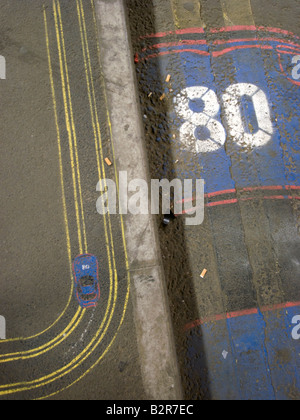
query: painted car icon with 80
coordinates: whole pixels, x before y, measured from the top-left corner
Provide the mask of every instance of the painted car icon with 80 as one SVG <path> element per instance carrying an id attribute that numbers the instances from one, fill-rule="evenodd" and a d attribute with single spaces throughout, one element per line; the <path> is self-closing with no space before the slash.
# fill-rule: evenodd
<path id="1" fill-rule="evenodd" d="M 73 266 L 74 282 L 75 290 L 74 290 L 76 298 L 82 308 L 87 308 L 96 307 L 99 301 L 100 297 L 99 272 L 99 266 L 97 258 L 93 255 L 89 254 L 84 254 L 76 257 L 73 262 Z"/>

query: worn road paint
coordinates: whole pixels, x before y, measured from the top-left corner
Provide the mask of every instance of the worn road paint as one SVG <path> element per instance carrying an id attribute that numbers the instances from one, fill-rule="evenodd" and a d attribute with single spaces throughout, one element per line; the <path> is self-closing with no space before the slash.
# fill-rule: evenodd
<path id="1" fill-rule="evenodd" d="M 161 178 L 171 174 L 182 179 L 200 177 L 205 179 L 207 207 L 210 215 L 222 294 L 221 302 L 231 315 L 210 315 L 187 332 L 190 348 L 187 360 L 187 373 L 194 398 L 202 396 L 224 399 L 294 399 L 300 396 L 299 371 L 299 340 L 295 340 L 299 332 L 298 324 L 299 304 L 292 299 L 299 299 L 298 271 L 299 241 L 297 230 L 297 205 L 300 185 L 299 124 L 298 113 L 300 98 L 298 75 L 298 58 L 300 51 L 300 38 L 290 32 L 277 28 L 240 25 L 215 29 L 193 28 L 180 28 L 173 31 L 145 36 L 140 41 L 148 43 L 139 54 L 139 77 L 153 97 L 165 95 L 168 122 L 160 121 L 157 127 L 146 126 L 146 132 L 157 132 L 157 142 L 171 145 L 174 167 L 167 152 L 159 174 Z M 190 251 L 197 262 L 197 250 L 201 253 L 202 239 L 188 230 L 185 241 L 190 240 Z M 213 291 L 207 294 L 207 301 L 214 301 L 220 297 Z M 275 270 L 272 259 L 280 260 L 284 268 Z M 236 253 L 231 258 L 224 250 L 229 246 Z M 171 85 L 166 86 L 165 79 L 169 73 L 172 77 Z M 222 357 L 223 349 L 231 349 L 226 358 Z M 218 238 L 220 227 L 226 237 Z M 153 76 L 157 78 L 158 68 L 161 79 L 160 84 Z M 260 240 L 254 247 L 255 234 Z M 270 250 L 265 246 L 271 243 L 274 248 Z M 230 282 L 234 275 L 236 279 L 233 286 Z M 206 384 L 199 391 L 199 384 Z M 206 308 L 200 295 L 202 307 Z"/>
<path id="2" fill-rule="evenodd" d="M 195 381 L 206 375 L 202 367 L 207 366 L 209 372 L 209 379 L 206 385 L 209 389 L 214 398 L 224 400 L 233 398 L 262 400 L 287 399 L 299 395 L 300 378 L 299 373 L 300 366 L 299 355 L 299 325 L 300 317 L 293 314 L 299 313 L 300 305 L 296 306 L 262 313 L 259 309 L 252 313 L 217 321 L 208 321 L 202 324 L 201 331 L 198 327 L 191 331 L 189 338 L 191 345 L 190 349 L 197 357 L 191 357 L 192 362 L 189 371 Z M 221 360 L 220 355 L 225 347 L 231 349 L 225 363 Z M 205 344 L 206 352 L 203 352 L 203 340 Z M 297 321 L 297 327 L 293 326 Z M 199 339 L 204 336 L 204 340 Z M 298 341 L 294 340 L 298 337 Z"/>
<path id="3" fill-rule="evenodd" d="M 238 23 L 241 25 L 245 25 L 254 24 L 252 9 L 250 0 L 221 0 L 221 5 L 223 12 L 224 18 L 224 22 L 229 26 L 233 26 Z"/>
<path id="4" fill-rule="evenodd" d="M 71 272 L 72 258 L 80 251 L 89 248 L 94 248 L 101 259 L 101 266 L 103 282 L 101 305 L 88 311 L 77 306 L 72 287 L 70 298 L 64 311 L 50 327 L 35 336 L 25 338 L 21 337 L 1 342 L 1 350 L 0 361 L 3 374 L 0 386 L 0 397 L 10 399 L 21 395 L 23 399 L 44 398 L 49 395 L 54 395 L 76 383 L 94 368 L 110 350 L 123 323 L 129 299 L 130 276 L 124 232 L 116 222 L 113 226 L 109 218 L 95 218 L 93 223 L 86 212 L 87 199 L 84 195 L 82 182 L 90 184 L 89 174 L 93 174 L 96 180 L 103 173 L 105 179 L 104 145 L 100 132 L 99 116 L 102 111 L 94 98 L 103 97 L 103 82 L 97 83 L 95 73 L 99 70 L 97 56 L 91 56 L 90 50 L 96 51 L 96 19 L 92 3 L 83 5 L 82 0 L 77 2 L 77 9 L 70 10 L 55 0 L 50 13 L 47 7 L 39 11 L 40 25 L 44 24 L 45 44 L 43 43 L 45 58 L 45 72 L 49 71 L 49 91 L 46 91 L 53 103 L 55 129 L 56 128 L 63 211 L 66 232 L 67 252 Z M 79 109 L 76 103 L 73 82 L 78 71 L 80 76 L 86 74 L 88 95 L 84 94 Z M 87 124 L 82 135 L 78 121 L 82 122 L 82 108 L 91 110 L 91 116 L 87 112 L 87 122 L 91 120 L 98 126 L 95 130 Z M 73 58 L 79 62 L 77 66 L 70 62 L 68 49 L 74 38 L 82 53 Z M 105 153 L 112 155 L 111 145 L 108 141 Z M 107 101 L 100 101 L 108 117 Z M 72 25 L 72 31 L 66 27 L 72 18 L 76 25 Z M 88 165 L 77 165 L 86 158 L 90 159 Z M 22 369 L 13 369 L 14 363 L 22 363 Z M 87 26 L 91 27 L 92 37 L 87 36 Z M 54 71 L 54 62 L 58 63 L 57 72 Z M 72 352 L 65 352 L 65 348 L 72 348 Z M 84 154 L 80 146 L 84 142 Z M 95 25 L 86 25 L 93 20 Z M 96 245 L 91 237 L 96 236 Z M 86 84 L 80 84 L 79 89 Z M 58 296 L 63 299 L 68 296 Z M 71 347 L 67 344 L 71 340 Z M 53 357 L 56 351 L 57 357 Z"/>
<path id="5" fill-rule="evenodd" d="M 210 31 L 210 41 L 207 41 L 207 35 L 202 28 L 177 30 L 172 34 L 159 34 L 159 39 L 153 35 L 153 45 L 140 55 L 140 60 L 147 60 L 148 74 L 153 74 L 151 67 L 158 57 L 162 75 L 168 74 L 167 68 L 175 59 L 182 72 L 172 75 L 174 93 L 165 89 L 171 99 L 185 81 L 186 89 L 181 91 L 174 100 L 175 108 L 169 107 L 169 120 L 171 128 L 178 135 L 178 128 L 182 137 L 189 147 L 182 147 L 182 142 L 172 139 L 174 157 L 184 161 L 189 159 L 189 153 L 192 148 L 198 155 L 190 172 L 185 165 L 182 174 L 184 178 L 197 175 L 205 178 L 207 192 L 261 185 L 300 185 L 300 176 L 297 170 L 298 156 L 291 151 L 297 148 L 297 111 L 299 104 L 298 89 L 292 86 L 291 64 L 296 52 L 300 50 L 300 40 L 288 32 L 274 28 L 264 28 L 248 26 L 239 26 Z M 241 173 L 241 167 L 247 164 L 247 145 L 262 146 L 255 150 L 254 171 Z M 207 109 L 185 110 L 188 103 L 188 95 L 195 95 L 196 91 Z M 224 132 L 220 125 L 220 105 L 227 118 L 222 118 L 224 127 L 229 135 L 226 150 L 217 144 L 224 145 Z M 205 131 L 194 130 L 194 135 L 200 137 L 194 141 L 184 136 L 195 129 L 197 123 L 199 128 L 204 127 Z M 248 138 L 254 138 L 254 142 L 248 141 L 242 142 L 238 139 L 243 130 Z M 229 64 L 232 69 L 232 75 L 223 74 L 224 67 Z M 238 153 L 240 161 L 236 166 L 231 160 L 232 156 Z M 213 152 L 208 160 L 198 152 Z M 215 73 L 223 76 L 216 86 Z M 212 171 L 211 161 L 220 173 Z M 273 88 L 273 80 L 277 81 L 276 89 Z M 237 85 L 230 80 L 234 75 Z M 268 74 L 264 71 L 268 61 Z M 197 168 L 203 168 L 200 174 Z M 202 97 L 198 91 L 202 89 Z M 252 95 L 252 103 L 248 99 Z M 236 97 L 237 88 L 240 92 Z M 210 91 L 205 94 L 205 89 Z M 268 165 L 263 164 L 268 160 Z"/>

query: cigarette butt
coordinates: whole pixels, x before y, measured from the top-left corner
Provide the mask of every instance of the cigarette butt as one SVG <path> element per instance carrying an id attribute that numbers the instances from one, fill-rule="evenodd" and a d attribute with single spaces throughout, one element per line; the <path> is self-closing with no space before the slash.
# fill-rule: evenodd
<path id="1" fill-rule="evenodd" d="M 203 278 L 204 278 L 207 273 L 207 271 L 208 270 L 204 269 L 201 274 L 200 277 Z"/>
<path id="2" fill-rule="evenodd" d="M 166 83 L 169 83 L 171 79 L 171 75 L 169 73 L 166 79 Z"/>
<path id="3" fill-rule="evenodd" d="M 105 158 L 105 161 L 108 166 L 111 166 L 112 164 L 112 162 L 108 159 L 110 158 Z"/>
<path id="4" fill-rule="evenodd" d="M 165 93 L 160 97 L 161 102 L 162 101 L 164 100 L 166 96 Z"/>

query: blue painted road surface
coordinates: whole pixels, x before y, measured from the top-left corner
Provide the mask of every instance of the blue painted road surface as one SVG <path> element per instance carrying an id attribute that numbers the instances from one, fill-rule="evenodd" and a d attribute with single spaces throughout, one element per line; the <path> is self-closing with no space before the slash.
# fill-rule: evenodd
<path id="1" fill-rule="evenodd" d="M 185 378 L 188 398 L 229 399 L 300 399 L 300 272 L 299 215 L 300 181 L 299 113 L 300 99 L 300 38 L 289 31 L 276 28 L 248 26 L 236 26 L 216 29 L 189 28 L 146 35 L 140 38 L 142 47 L 136 58 L 138 78 L 144 94 L 153 102 L 144 109 L 146 138 L 155 138 L 162 159 L 153 165 L 159 178 L 205 179 L 206 219 L 202 227 L 184 230 L 185 263 L 189 265 L 196 310 L 190 310 L 191 299 L 182 300 L 187 313 L 193 312 L 183 329 L 188 343 L 183 374 Z M 156 106 L 164 107 L 157 124 L 150 118 Z M 203 280 L 199 276 L 205 267 L 208 273 Z"/>

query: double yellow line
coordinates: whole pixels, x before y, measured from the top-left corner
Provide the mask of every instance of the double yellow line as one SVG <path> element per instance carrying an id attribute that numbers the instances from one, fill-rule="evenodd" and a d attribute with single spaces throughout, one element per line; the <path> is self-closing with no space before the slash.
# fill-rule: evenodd
<path id="1" fill-rule="evenodd" d="M 78 155 L 77 141 L 69 80 L 64 39 L 60 19 L 60 26 L 56 15 L 56 32 L 60 63 L 60 67 L 64 102 L 64 106 L 69 143 L 72 171 L 74 194 L 78 235 L 79 252 L 83 253 L 83 248 L 82 235 L 84 239 L 85 252 L 87 252 L 87 244 L 83 205 L 81 189 L 81 180 Z M 61 188 L 64 219 L 71 283 L 71 292 L 66 306 L 63 312 L 57 320 L 46 330 L 35 336 L 26 338 L 28 340 L 35 338 L 43 334 L 49 330 L 64 316 L 73 296 L 74 287 L 73 284 L 72 261 L 72 255 L 69 226 L 66 201 L 65 192 L 61 139 L 58 117 L 57 103 L 53 75 L 50 51 L 50 47 L 46 12 L 44 9 L 44 17 L 49 73 L 50 80 L 56 130 L 59 161 Z M 79 324 L 83 317 L 85 311 L 79 307 L 75 315 L 67 327 L 58 335 L 52 340 L 39 347 L 26 351 L 0 355 L 0 364 L 14 361 L 27 359 L 36 357 L 52 349 L 66 339 L 74 330 Z M 83 235 L 81 233 L 81 228 L 76 181 L 75 167 L 76 165 L 81 211 Z M 5 342 L 13 341 L 17 341 L 22 339 L 12 339 Z M 74 140 L 74 149 L 73 146 L 72 135 Z"/>
<path id="2" fill-rule="evenodd" d="M 91 341 L 81 353 L 67 365 L 53 373 L 33 381 L 0 386 L 0 395 L 5 395 L 23 391 L 27 391 L 50 383 L 66 375 L 83 363 L 99 345 L 107 332 L 114 314 L 117 301 L 118 285 L 116 264 L 110 215 L 104 216 L 105 235 L 110 275 L 110 286 L 109 299 L 104 318 L 97 332 Z M 74 121 L 66 55 L 60 5 L 59 0 L 53 0 L 53 7 L 61 73 L 64 104 L 67 130 L 68 134 L 71 160 L 73 184 L 78 235 L 78 240 L 80 251 L 84 249 L 87 253 L 87 244 L 82 197 L 76 133 Z M 90 56 L 83 5 L 81 0 L 76 0 L 78 19 L 80 30 L 85 69 L 89 100 L 95 143 L 96 156 L 99 178 L 105 179 L 105 168 L 101 136 Z M 57 108 L 49 44 L 49 37 L 46 12 L 44 8 L 44 16 L 49 69 L 57 134 L 61 180 L 68 253 L 71 269 L 72 257 L 65 196 L 64 191 L 63 169 L 61 147 L 60 133 L 57 114 Z M 121 219 L 121 225 L 127 273 L 127 289 L 121 321 L 110 343 L 104 350 L 94 365 L 73 382 L 77 382 L 103 358 L 110 348 L 116 337 L 124 319 L 129 297 L 130 278 L 124 231 L 123 219 Z M 69 325 L 60 335 L 62 337 L 73 332 L 86 311 L 80 309 Z M 59 340 L 55 345 L 51 346 L 51 342 L 38 349 L 22 353 L 26 357 L 36 357 L 28 353 L 39 350 L 38 355 L 49 350 L 63 340 Z M 76 180 L 78 184 L 78 192 L 77 194 Z M 52 347 L 46 349 L 47 345 Z M 95 22 L 95 12 L 93 8 Z M 111 125 L 109 120 L 110 132 Z M 77 169 L 75 173 L 75 165 Z M 78 203 L 79 197 L 80 205 Z"/>

